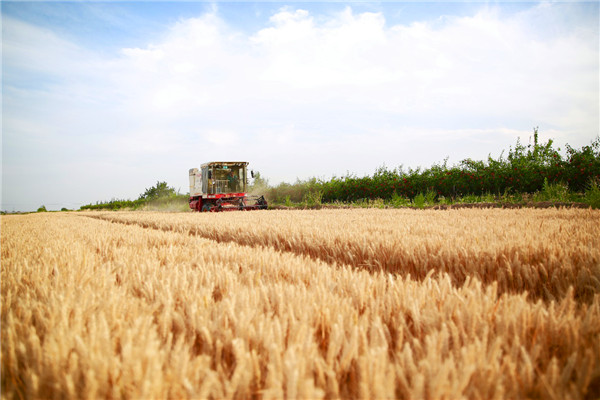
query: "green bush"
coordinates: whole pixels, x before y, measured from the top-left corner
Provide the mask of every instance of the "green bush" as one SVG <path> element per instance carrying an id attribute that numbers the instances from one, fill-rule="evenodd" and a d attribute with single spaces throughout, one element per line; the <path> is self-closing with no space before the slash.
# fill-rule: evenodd
<path id="1" fill-rule="evenodd" d="M 144 193 L 139 196 L 137 200 L 128 200 L 112 199 L 107 202 L 98 202 L 95 204 L 90 204 L 79 207 L 82 210 L 111 210 L 113 211 L 125 209 L 137 210 L 143 207 L 149 207 L 153 209 L 183 209 L 182 204 L 183 202 L 188 209 L 188 196 L 176 193 L 175 189 L 167 186 L 166 182 L 157 182 L 155 186 L 146 189 Z"/>
<path id="2" fill-rule="evenodd" d="M 166 182 L 161 182 L 157 181 L 156 185 L 150 188 L 147 188 L 144 193 L 139 196 L 139 199 L 148 201 L 153 200 L 175 196 L 176 192 L 174 188 L 168 186 Z"/>
<path id="3" fill-rule="evenodd" d="M 600 179 L 595 179 L 590 181 L 589 185 L 585 192 L 584 199 L 585 203 L 590 205 L 593 209 L 600 209 Z"/>
<path id="4" fill-rule="evenodd" d="M 107 202 L 98 202 L 95 204 L 91 204 L 85 205 L 80 207 L 80 210 L 114 210 L 112 211 L 123 209 L 133 209 L 131 210 L 139 209 L 142 205 L 146 204 L 146 201 L 142 199 L 132 200 L 123 200 L 113 199 Z"/>
<path id="5" fill-rule="evenodd" d="M 569 201 L 569 191 L 567 185 L 563 183 L 558 182 L 558 183 L 549 184 L 547 179 L 545 177 L 542 190 L 534 195 L 534 201 L 552 201 L 565 202 Z"/>
<path id="6" fill-rule="evenodd" d="M 400 196 L 395 192 L 394 192 L 389 202 L 390 205 L 395 208 L 406 207 L 410 205 L 410 200 L 404 197 Z"/>
<path id="7" fill-rule="evenodd" d="M 305 195 L 304 200 L 307 206 L 311 207 L 316 206 L 321 206 L 322 202 L 322 191 L 318 190 L 313 190 L 315 191 L 310 191 Z"/>
<path id="8" fill-rule="evenodd" d="M 409 169 L 405 171 L 401 166 L 393 171 L 381 166 L 372 176 L 359 177 L 348 175 L 342 178 L 334 177 L 328 181 L 319 181 L 318 185 L 322 188 L 324 202 L 352 202 L 362 199 L 370 199 L 381 198 L 387 201 L 392 199 L 394 195 L 406 198 L 415 198 L 418 194 L 432 192 L 437 198 L 454 199 L 475 196 L 480 200 L 486 199 L 490 200 L 503 195 L 518 194 L 522 197 L 523 193 L 536 194 L 544 191 L 544 182 L 547 182 L 547 189 L 555 192 L 546 194 L 565 199 L 563 188 L 567 187 L 570 192 L 583 192 L 589 180 L 600 176 L 600 138 L 578 150 L 567 145 L 566 157 L 562 157 L 558 150 L 554 150 L 552 139 L 545 143 L 538 143 L 538 128 L 534 129 L 533 142 L 526 146 L 518 140 L 514 148 L 510 148 L 506 159 L 502 154 L 496 159 L 489 157 L 487 161 L 464 160 L 457 165 L 448 168 L 447 160 L 428 169 Z"/>
<path id="9" fill-rule="evenodd" d="M 425 205 L 426 198 L 425 197 L 422 193 L 420 193 L 414 197 L 413 201 L 413 205 L 418 208 L 423 209 Z"/>

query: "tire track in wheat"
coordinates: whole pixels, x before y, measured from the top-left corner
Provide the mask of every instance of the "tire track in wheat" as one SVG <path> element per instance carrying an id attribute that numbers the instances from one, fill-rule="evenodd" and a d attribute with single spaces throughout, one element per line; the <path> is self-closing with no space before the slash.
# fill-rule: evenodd
<path id="1" fill-rule="evenodd" d="M 229 214 L 117 213 L 85 214 L 92 217 L 125 224 L 134 224 L 149 228 L 186 233 L 223 243 L 232 242 L 253 247 L 262 246 L 306 256 L 323 261 L 371 271 L 383 271 L 422 280 L 432 271 L 449 274 L 454 284 L 460 287 L 470 277 L 475 277 L 487 285 L 497 282 L 499 293 L 528 293 L 530 298 L 548 301 L 563 297 L 572 285 L 577 301 L 589 302 L 600 288 L 600 213 L 592 210 L 454 210 L 450 211 L 364 210 L 279 211 Z"/>
<path id="2" fill-rule="evenodd" d="M 572 290 L 555 302 L 530 302 L 525 295 L 499 294 L 494 284 L 483 287 L 479 280 L 468 277 L 460 288 L 453 285 L 448 275 L 432 273 L 421 281 L 386 273 L 332 265 L 268 248 L 214 242 L 182 231 L 174 232 L 84 218 L 71 214 L 42 214 L 2 217 L 1 269 L 2 396 L 8 398 L 392 398 L 597 398 L 600 372 L 600 295 L 588 304 L 576 303 Z"/>

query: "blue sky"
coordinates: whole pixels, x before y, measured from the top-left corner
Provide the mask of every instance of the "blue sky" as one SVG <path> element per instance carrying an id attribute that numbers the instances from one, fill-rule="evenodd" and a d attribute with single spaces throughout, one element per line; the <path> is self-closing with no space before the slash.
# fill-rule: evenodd
<path id="1" fill-rule="evenodd" d="M 520 138 L 526 142 L 537 125 L 542 139 L 578 147 L 588 144 L 599 134 L 599 2 L 288 2 L 2 2 L 2 206 L 1 210 L 34 210 L 44 203 L 48 209 L 77 208 L 82 204 L 115 198 L 135 198 L 159 179 L 186 193 L 188 169 L 212 160 L 246 160 L 273 183 L 350 173 L 371 175 L 378 166 L 427 167 L 448 157 L 450 165 L 468 157 L 476 159 L 497 156 Z"/>

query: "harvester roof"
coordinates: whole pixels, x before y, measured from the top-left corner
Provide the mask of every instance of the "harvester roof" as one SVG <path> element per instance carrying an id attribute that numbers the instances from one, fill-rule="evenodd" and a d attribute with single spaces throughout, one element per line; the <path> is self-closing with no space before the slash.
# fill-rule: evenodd
<path id="1" fill-rule="evenodd" d="M 201 165 L 202 168 L 212 166 L 246 166 L 250 163 L 242 161 L 213 161 Z"/>

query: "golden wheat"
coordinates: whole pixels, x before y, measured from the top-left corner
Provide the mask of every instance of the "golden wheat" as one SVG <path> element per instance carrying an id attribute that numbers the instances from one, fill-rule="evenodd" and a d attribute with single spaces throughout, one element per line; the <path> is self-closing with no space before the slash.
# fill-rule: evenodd
<path id="1" fill-rule="evenodd" d="M 521 211 L 400 212 L 373 210 L 266 212 L 215 214 L 107 213 L 2 216 L 2 398 L 238 398 L 257 397 L 320 398 L 324 397 L 399 398 L 582 398 L 598 396 L 600 389 L 600 297 L 598 290 L 598 213 L 585 210 Z M 502 275 L 484 276 L 491 269 L 480 260 L 496 260 Z M 539 287 L 538 277 L 549 276 L 534 300 L 524 290 Z M 552 281 L 552 273 L 567 282 Z"/>
<path id="2" fill-rule="evenodd" d="M 237 213 L 215 214 L 105 213 L 89 214 L 97 218 L 165 230 L 184 232 L 222 242 L 232 242 L 252 246 L 263 246 L 309 256 L 316 259 L 367 269 L 371 271 L 379 270 L 423 279 L 431 270 L 448 273 L 455 284 L 460 285 L 469 277 L 474 277 L 486 284 L 497 282 L 500 293 L 507 291 L 513 293 L 528 291 L 531 298 L 550 300 L 562 297 L 570 287 L 574 287 L 576 299 L 587 301 L 600 291 L 600 213 L 592 210 L 569 209 L 473 210 L 429 211 L 399 210 L 371 210 L 274 211 L 269 213 L 245 213 L 242 217 Z"/>

